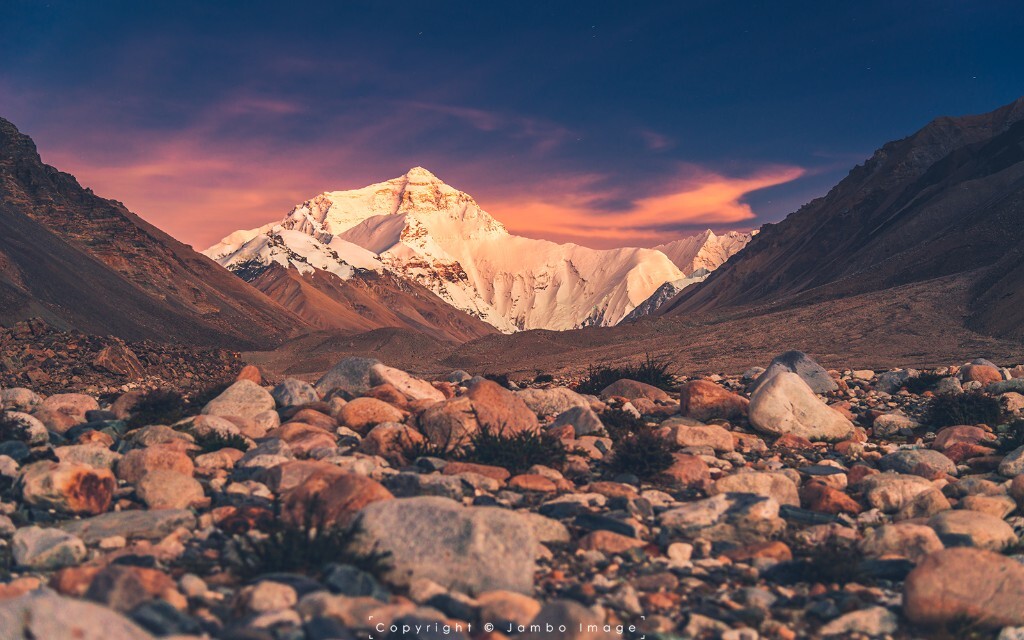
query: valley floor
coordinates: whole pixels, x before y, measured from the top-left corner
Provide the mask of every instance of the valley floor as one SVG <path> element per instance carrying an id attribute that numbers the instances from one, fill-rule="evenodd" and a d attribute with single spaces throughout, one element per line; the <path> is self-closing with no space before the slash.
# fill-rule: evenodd
<path id="1" fill-rule="evenodd" d="M 314 379 L 344 355 L 375 356 L 412 371 L 441 374 L 455 368 L 484 373 L 509 374 L 515 379 L 530 379 L 538 373 L 578 374 L 594 363 L 609 364 L 636 361 L 648 354 L 669 359 L 680 373 L 691 374 L 720 372 L 739 373 L 788 349 L 799 348 L 826 366 L 876 368 L 934 366 L 983 354 L 997 362 L 1024 361 L 1024 344 L 987 337 L 966 328 L 967 304 L 971 279 L 970 275 L 937 279 L 882 291 L 794 308 L 753 308 L 691 318 L 654 318 L 623 326 L 566 331 L 530 331 L 507 335 L 493 335 L 456 346 L 410 332 L 386 329 L 360 334 L 314 334 L 288 342 L 274 352 L 245 353 L 245 358 L 278 375 L 288 375 Z"/>
<path id="2" fill-rule="evenodd" d="M 1024 526 L 1024 366 L 1003 369 L 983 360 L 926 371 L 825 370 L 802 354 L 788 352 L 765 369 L 688 379 L 663 389 L 623 378 L 588 396 L 550 382 L 516 390 L 461 372 L 421 378 L 371 359 L 349 358 L 338 363 L 314 385 L 293 379 L 265 385 L 259 369 L 233 367 L 231 385 L 180 395 L 172 392 L 74 393 L 9 386 L 0 391 L 0 636 L 19 639 L 149 640 L 154 637 L 295 640 L 454 638 L 459 640 L 652 638 L 741 640 L 815 638 L 1020 638 L 1024 632 L 1024 567 L 1019 554 Z"/>

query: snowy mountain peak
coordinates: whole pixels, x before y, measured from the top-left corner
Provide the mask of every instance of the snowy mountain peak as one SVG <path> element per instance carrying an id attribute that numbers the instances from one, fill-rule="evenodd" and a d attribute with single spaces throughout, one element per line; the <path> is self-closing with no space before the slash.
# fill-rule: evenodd
<path id="1" fill-rule="evenodd" d="M 687 278 L 700 268 L 714 269 L 750 240 L 747 234 L 717 236 L 710 231 L 653 249 L 627 248 L 603 250 L 512 236 L 502 224 L 481 208 L 471 196 L 451 186 L 423 167 L 414 167 L 401 176 L 354 190 L 324 192 L 296 206 L 282 220 L 251 230 L 233 233 L 203 253 L 231 268 L 274 262 L 303 272 L 311 268 L 331 272 L 342 278 L 352 277 L 353 268 L 383 269 L 427 288 L 452 305 L 506 332 L 527 329 L 569 329 L 586 325 L 615 325 L 665 283 L 687 286 L 701 277 Z"/>
<path id="2" fill-rule="evenodd" d="M 406 172 L 405 177 L 408 181 L 425 182 L 441 182 L 436 175 L 423 167 L 417 166 L 410 169 Z"/>

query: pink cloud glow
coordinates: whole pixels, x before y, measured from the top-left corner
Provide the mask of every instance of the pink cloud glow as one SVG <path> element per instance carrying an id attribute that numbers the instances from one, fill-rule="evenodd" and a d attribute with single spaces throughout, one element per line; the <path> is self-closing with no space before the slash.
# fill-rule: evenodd
<path id="1" fill-rule="evenodd" d="M 761 169 L 746 177 L 732 177 L 688 167 L 684 171 L 685 175 L 665 187 L 667 192 L 635 200 L 632 205 L 613 211 L 596 210 L 592 203 L 598 198 L 615 196 L 588 188 L 595 178 L 573 178 L 549 183 L 543 191 L 559 194 L 550 198 L 514 198 L 483 205 L 513 232 L 532 237 L 544 237 L 598 247 L 629 246 L 648 246 L 666 241 L 664 229 L 677 226 L 696 225 L 719 228 L 737 226 L 756 217 L 750 206 L 741 200 L 748 193 L 793 181 L 805 174 L 805 169 L 789 166 L 772 166 Z"/>

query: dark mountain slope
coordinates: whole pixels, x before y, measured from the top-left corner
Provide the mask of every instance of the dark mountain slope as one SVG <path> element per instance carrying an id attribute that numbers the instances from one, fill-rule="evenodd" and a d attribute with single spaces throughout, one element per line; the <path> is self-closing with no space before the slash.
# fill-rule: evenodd
<path id="1" fill-rule="evenodd" d="M 78 184 L 74 177 L 42 163 L 33 142 L 8 122 L 0 118 L 0 197 L 4 226 L 3 251 L 6 256 L 0 277 L 3 300 L 11 302 L 0 314 L 1 322 L 41 313 L 65 326 L 92 331 L 107 331 L 124 337 L 182 340 L 190 343 L 245 348 L 272 346 L 305 327 L 300 319 L 221 267 L 141 219 L 116 201 L 102 199 Z"/>
<path id="2" fill-rule="evenodd" d="M 296 269 L 273 263 L 248 274 L 241 273 L 252 285 L 299 316 L 313 327 L 328 330 L 364 331 L 387 327 L 411 329 L 448 342 L 463 342 L 498 332 L 493 327 L 451 306 L 423 286 L 388 274 L 362 270 L 346 281 L 324 270 L 301 275 Z"/>
<path id="3" fill-rule="evenodd" d="M 1003 336 L 1019 335 L 1024 325 L 1024 313 L 1006 307 L 1012 318 L 991 305 L 997 300 L 1012 300 L 1023 279 L 1008 277 L 1014 265 L 1003 257 L 1018 251 L 1024 239 L 1024 103 L 1022 99 L 988 114 L 958 118 L 939 118 L 906 139 L 886 144 L 865 164 L 857 167 L 826 196 L 811 202 L 776 225 L 766 225 L 747 248 L 714 273 L 705 283 L 689 288 L 663 307 L 664 315 L 681 315 L 758 305 L 781 307 L 814 303 L 972 271 L 975 300 L 971 306 L 977 328 Z M 1001 293 L 988 293 L 988 289 L 999 284 Z"/>

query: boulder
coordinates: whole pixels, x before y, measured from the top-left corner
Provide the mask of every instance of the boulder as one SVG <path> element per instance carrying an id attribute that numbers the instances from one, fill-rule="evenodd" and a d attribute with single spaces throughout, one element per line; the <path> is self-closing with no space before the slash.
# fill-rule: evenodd
<path id="1" fill-rule="evenodd" d="M 93 358 L 92 365 L 96 368 L 132 380 L 142 379 L 145 375 L 145 368 L 135 353 L 123 343 L 115 343 L 104 348 Z"/>
<path id="2" fill-rule="evenodd" d="M 148 447 L 129 451 L 117 464 L 117 474 L 118 478 L 130 484 L 135 484 L 144 477 L 147 473 L 158 470 L 174 471 L 181 474 L 190 475 L 194 474 L 194 463 L 182 447 L 169 444 Z"/>
<path id="3" fill-rule="evenodd" d="M 71 417 L 78 423 L 87 422 L 86 412 L 99 409 L 99 405 L 96 399 L 88 395 L 76 393 L 64 393 L 62 394 L 56 394 L 48 397 L 41 403 L 40 408 L 55 411 Z"/>
<path id="4" fill-rule="evenodd" d="M 169 470 L 156 470 L 145 474 L 137 484 L 136 493 L 149 509 L 183 509 L 203 501 L 205 497 L 202 485 L 191 476 Z"/>
<path id="5" fill-rule="evenodd" d="M 944 546 L 933 528 L 923 525 L 908 523 L 886 524 L 867 531 L 860 545 L 860 549 L 866 556 L 878 558 L 885 557 L 903 557 L 915 562 L 919 562 L 932 553 L 942 550 Z"/>
<path id="6" fill-rule="evenodd" d="M 587 435 L 599 435 L 604 434 L 605 430 L 604 426 L 597 414 L 588 406 L 574 406 L 559 414 L 549 427 L 553 429 L 567 425 L 572 427 L 575 437 L 579 437 Z"/>
<path id="7" fill-rule="evenodd" d="M 471 400 L 465 396 L 460 396 L 449 400 L 434 404 L 423 411 L 418 417 L 417 421 L 419 428 L 431 444 L 448 450 L 466 444 L 473 435 L 479 431 L 480 426 Z"/>
<path id="8" fill-rule="evenodd" d="M 956 465 L 952 460 L 938 451 L 927 449 L 903 449 L 883 456 L 878 462 L 878 467 L 884 471 L 892 471 L 904 474 L 911 474 L 931 479 L 957 475 Z"/>
<path id="9" fill-rule="evenodd" d="M 30 640 L 68 638 L 79 640 L 152 640 L 152 636 L 127 618 L 112 610 L 91 602 L 60 596 L 48 590 L 40 590 L 16 598 L 0 601 L 0 626 L 5 640 Z"/>
<path id="10" fill-rule="evenodd" d="M 903 606 L 906 617 L 915 624 L 934 626 L 969 623 L 974 626 L 993 628 L 1024 625 L 1024 565 L 1012 559 L 989 551 L 967 548 L 953 548 L 934 553 L 926 557 L 906 578 L 903 591 Z"/>
<path id="11" fill-rule="evenodd" d="M 318 527 L 336 525 L 347 526 L 361 509 L 373 503 L 393 500 L 393 494 L 376 481 L 361 475 L 333 471 L 313 473 L 289 494 L 285 502 L 284 514 L 286 519 L 296 524 L 310 523 Z"/>
<path id="12" fill-rule="evenodd" d="M 0 413 L 0 420 L 18 425 L 21 434 L 17 438 L 30 446 L 35 446 L 45 444 L 49 441 L 49 434 L 45 425 L 35 417 L 29 414 L 17 411 L 4 411 Z"/>
<path id="13" fill-rule="evenodd" d="M 354 399 L 341 408 L 338 414 L 338 420 L 342 425 L 350 428 L 359 433 L 364 434 L 377 424 L 389 422 L 402 422 L 406 414 L 401 410 L 383 401 L 369 397 L 361 397 Z"/>
<path id="14" fill-rule="evenodd" d="M 888 472 L 869 476 L 865 478 L 860 484 L 867 502 L 871 507 L 876 508 L 885 513 L 895 513 L 910 503 L 920 494 L 933 490 L 933 485 L 927 480 L 919 476 Z"/>
<path id="15" fill-rule="evenodd" d="M 674 419 L 669 419 L 662 423 L 662 427 L 669 427 L 668 437 L 670 441 L 681 447 L 709 447 L 717 453 L 734 451 L 735 445 L 732 434 L 723 427 L 716 425 L 689 425 Z"/>
<path id="16" fill-rule="evenodd" d="M 342 390 L 354 395 L 362 394 L 374 385 L 370 379 L 370 371 L 373 366 L 380 364 L 379 360 L 371 358 L 350 357 L 342 360 L 323 375 L 314 385 L 316 390 L 323 396 L 336 389 Z"/>
<path id="17" fill-rule="evenodd" d="M 137 510 L 106 513 L 90 518 L 68 521 L 61 524 L 60 528 L 79 537 L 87 544 L 91 545 L 111 536 L 122 536 L 127 539 L 159 540 L 180 528 L 195 529 L 197 522 L 196 517 L 190 510 L 159 510 L 155 511 Z"/>
<path id="18" fill-rule="evenodd" d="M 621 397 L 632 401 L 637 399 L 644 398 L 654 402 L 666 403 L 671 402 L 671 397 L 663 390 L 649 384 L 629 379 L 621 379 L 606 387 L 600 392 L 600 399 L 607 399 L 615 397 Z"/>
<path id="19" fill-rule="evenodd" d="M 109 469 L 98 469 L 79 463 L 65 462 L 39 461 L 25 468 L 21 473 L 22 498 L 29 504 L 37 507 L 53 509 L 62 513 L 75 514 L 98 514 L 104 512 L 110 505 L 116 485 L 114 474 Z"/>
<path id="20" fill-rule="evenodd" d="M 658 518 L 662 527 L 679 533 L 688 538 L 703 538 L 714 541 L 727 541 L 744 543 L 759 542 L 778 534 L 785 529 L 785 522 L 779 517 L 780 505 L 774 499 L 745 493 L 741 494 L 719 494 L 707 499 L 699 500 L 663 512 Z"/>
<path id="21" fill-rule="evenodd" d="M 767 368 L 755 382 L 753 387 L 755 391 L 778 374 L 785 372 L 792 373 L 800 377 L 815 394 L 822 394 L 834 391 L 839 387 L 836 382 L 824 368 L 803 352 L 794 350 L 786 352 L 774 358 Z"/>
<path id="22" fill-rule="evenodd" d="M 30 389 L 19 387 L 0 389 L 0 408 L 15 411 L 26 412 L 31 412 L 43 402 L 43 398 Z"/>
<path id="23" fill-rule="evenodd" d="M 516 392 L 516 396 L 523 400 L 528 407 L 537 415 L 542 417 L 559 415 L 573 408 L 590 408 L 590 402 L 580 394 L 566 387 L 553 387 L 544 389 L 534 388 L 528 388 Z"/>
<path id="24" fill-rule="evenodd" d="M 680 392 L 681 413 L 702 421 L 714 419 L 732 419 L 741 417 L 747 414 L 749 403 L 747 399 L 735 394 L 708 380 L 694 380 L 682 385 Z"/>
<path id="25" fill-rule="evenodd" d="M 1001 475 L 1012 478 L 1024 473 L 1024 447 L 1020 447 L 1015 449 L 1005 456 L 998 466 L 998 470 Z"/>
<path id="26" fill-rule="evenodd" d="M 206 415 L 225 416 L 233 416 L 248 419 L 253 419 L 262 412 L 274 410 L 276 406 L 273 396 L 265 389 L 250 380 L 244 379 L 234 383 L 219 395 L 204 406 L 201 413 Z"/>
<path id="27" fill-rule="evenodd" d="M 449 589 L 473 595 L 489 591 L 504 590 L 527 594 L 532 594 L 535 556 L 538 545 L 533 529 L 523 517 L 511 511 L 492 507 L 466 507 L 454 501 L 439 497 L 416 497 L 375 502 L 363 508 L 355 524 L 357 534 L 354 549 L 356 553 L 387 553 L 385 579 L 396 586 L 407 587 L 411 582 L 425 578 L 443 585 Z"/>
<path id="28" fill-rule="evenodd" d="M 749 419 L 752 426 L 761 432 L 780 436 L 790 434 L 812 440 L 837 441 L 849 438 L 854 434 L 854 426 L 848 419 L 822 402 L 800 376 L 794 373 L 784 371 L 776 374 L 761 384 L 753 394 L 749 409 Z"/>
<path id="29" fill-rule="evenodd" d="M 987 513 L 967 510 L 950 510 L 939 513 L 928 520 L 927 525 L 933 529 L 946 546 L 967 546 L 998 551 L 1016 543 L 1018 539 L 1012 528 L 1002 519 Z"/>
<path id="30" fill-rule="evenodd" d="M 392 386 L 411 400 L 419 400 L 442 401 L 446 399 L 444 393 L 432 386 L 429 382 L 415 377 L 401 370 L 378 363 L 369 367 L 369 380 L 372 386 L 387 384 Z"/>
<path id="31" fill-rule="evenodd" d="M 12 547 L 13 558 L 17 566 L 31 570 L 53 570 L 68 566 L 77 565 L 85 559 L 87 551 L 83 541 L 73 535 L 57 529 L 46 529 L 35 526 L 18 529 L 13 536 Z"/>
<path id="32" fill-rule="evenodd" d="M 797 485 L 788 477 L 782 473 L 760 472 L 740 472 L 725 476 L 716 481 L 713 487 L 713 493 L 747 493 L 772 498 L 781 505 L 800 506 L 800 499 Z"/>
<path id="33" fill-rule="evenodd" d="M 283 407 L 298 406 L 312 403 L 320 400 L 320 395 L 314 386 L 304 381 L 293 378 L 287 378 L 273 388 L 271 394 L 278 406 Z"/>
<path id="34" fill-rule="evenodd" d="M 485 429 L 493 433 L 501 433 L 512 435 L 523 432 L 538 432 L 540 428 L 536 414 L 514 393 L 489 380 L 481 379 L 471 384 L 466 396 L 471 402 L 473 411 L 481 429 Z"/>

